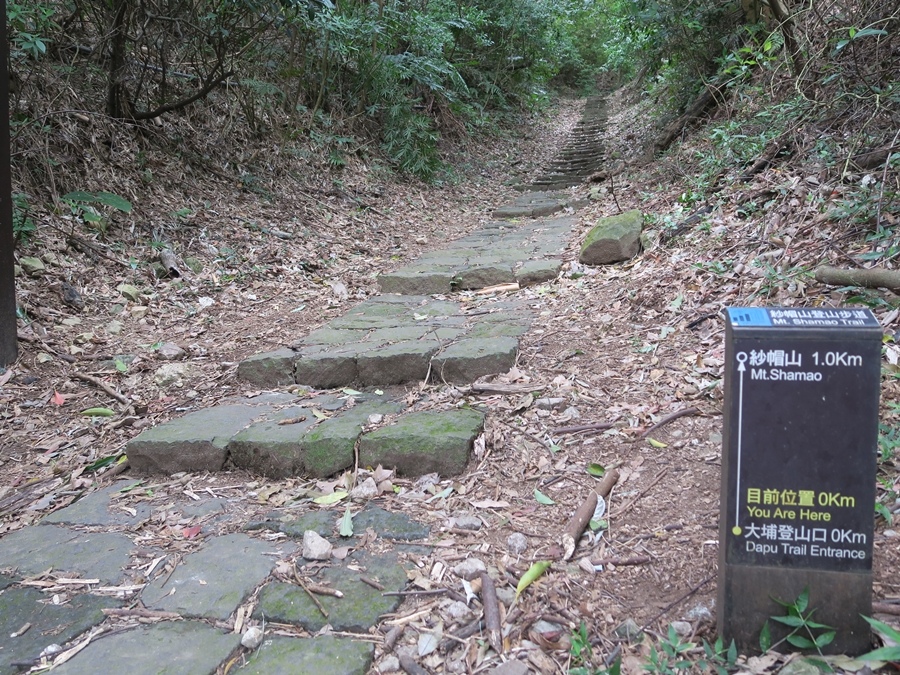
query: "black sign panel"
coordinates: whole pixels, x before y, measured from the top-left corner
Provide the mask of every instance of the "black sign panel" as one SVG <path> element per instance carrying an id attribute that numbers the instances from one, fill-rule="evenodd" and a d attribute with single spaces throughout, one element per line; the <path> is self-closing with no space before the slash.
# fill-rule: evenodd
<path id="1" fill-rule="evenodd" d="M 882 329 L 869 311 L 861 309 L 731 308 L 727 310 L 725 398 L 725 448 L 723 453 L 722 536 L 726 563 L 839 571 L 871 571 Z"/>

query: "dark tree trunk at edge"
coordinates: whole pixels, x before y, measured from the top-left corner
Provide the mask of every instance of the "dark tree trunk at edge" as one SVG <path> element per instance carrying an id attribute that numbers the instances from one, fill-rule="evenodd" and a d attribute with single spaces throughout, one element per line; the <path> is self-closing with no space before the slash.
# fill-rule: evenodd
<path id="1" fill-rule="evenodd" d="M 0 58 L 0 105 L 3 111 L 0 121 L 0 366 L 10 365 L 17 359 L 17 332 L 13 250 L 14 246 L 14 239 L 12 219 L 10 151 L 9 138 L 9 105 L 8 46 L 4 44 Z M 5 42 L 6 30 L 6 4 L 4 0 L 2 17 L 0 25 Z"/>

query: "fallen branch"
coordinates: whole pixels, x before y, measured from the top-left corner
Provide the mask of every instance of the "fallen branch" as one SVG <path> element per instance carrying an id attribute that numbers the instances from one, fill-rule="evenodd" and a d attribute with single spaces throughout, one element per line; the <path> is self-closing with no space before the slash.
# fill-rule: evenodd
<path id="1" fill-rule="evenodd" d="M 501 284 L 485 287 L 475 291 L 475 295 L 485 295 L 497 292 L 517 291 L 521 289 L 518 283 L 508 283 L 504 284 Z"/>
<path id="2" fill-rule="evenodd" d="M 488 642 L 497 653 L 502 655 L 503 651 L 502 633 L 501 628 L 499 610 L 499 605 L 493 581 L 486 572 L 482 572 L 481 576 L 482 586 L 481 592 L 484 615 L 485 626 L 487 633 Z"/>
<path id="3" fill-rule="evenodd" d="M 580 432 L 580 431 L 603 430 L 614 427 L 614 423 L 610 422 L 599 422 L 587 424 L 564 427 L 559 427 L 551 430 L 552 434 L 561 435 Z"/>
<path id="4" fill-rule="evenodd" d="M 328 618 L 328 613 L 319 601 L 318 598 L 314 595 L 303 581 L 295 567 L 294 570 L 294 576 L 297 583 L 304 591 L 326 620 Z"/>
<path id="5" fill-rule="evenodd" d="M 897 291 L 900 287 L 900 271 L 873 268 L 865 269 L 844 269 L 827 266 L 823 266 L 816 269 L 815 279 L 821 283 L 840 286 L 857 286 L 869 288 L 885 288 Z"/>
<path id="6" fill-rule="evenodd" d="M 603 565 L 626 566 L 648 564 L 653 560 L 648 556 L 637 556 L 639 557 L 621 558 L 605 558 L 591 561 L 591 564 L 596 566 Z"/>
<path id="7" fill-rule="evenodd" d="M 644 439 L 650 434 L 669 423 L 681 417 L 685 416 L 698 414 L 699 410 L 694 407 L 690 407 L 676 411 L 665 417 L 658 422 L 647 429 L 638 436 L 639 439 Z"/>
<path id="8" fill-rule="evenodd" d="M 877 602 L 873 602 L 872 607 L 872 613 L 878 613 L 894 615 L 900 615 L 900 604 Z"/>
<path id="9" fill-rule="evenodd" d="M 577 544 L 588 525 L 596 509 L 598 501 L 598 494 L 604 498 L 608 496 L 613 486 L 617 481 L 620 474 L 617 470 L 613 469 L 607 472 L 596 492 L 592 491 L 566 525 L 561 540 L 563 551 L 562 561 L 569 560 L 574 554 Z"/>
<path id="10" fill-rule="evenodd" d="M 78 379 L 93 384 L 101 389 L 116 400 L 126 405 L 130 404 L 129 399 L 123 395 L 117 392 L 104 382 L 97 378 L 74 370 L 71 375 L 76 379 Z"/>
<path id="11" fill-rule="evenodd" d="M 103 614 L 107 616 L 124 617 L 157 618 L 158 619 L 180 619 L 181 615 L 175 612 L 161 611 L 138 607 L 134 608 L 102 608 Z"/>

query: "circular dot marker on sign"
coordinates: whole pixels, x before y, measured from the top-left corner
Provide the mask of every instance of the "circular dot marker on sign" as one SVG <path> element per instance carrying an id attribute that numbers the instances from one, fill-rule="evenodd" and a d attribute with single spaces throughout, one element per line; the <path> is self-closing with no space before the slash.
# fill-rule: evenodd
<path id="1" fill-rule="evenodd" d="M 734 526 L 732 529 L 732 533 L 735 535 L 740 535 L 742 531 L 741 527 L 739 526 Z"/>

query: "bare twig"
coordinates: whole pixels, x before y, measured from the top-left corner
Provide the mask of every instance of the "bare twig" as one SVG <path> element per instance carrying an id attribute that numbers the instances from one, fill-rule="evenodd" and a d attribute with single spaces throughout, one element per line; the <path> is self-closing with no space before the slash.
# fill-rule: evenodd
<path id="1" fill-rule="evenodd" d="M 126 405 L 130 404 L 129 399 L 123 395 L 117 392 L 111 387 L 98 378 L 74 370 L 71 375 L 76 379 L 78 379 L 93 384 L 101 389 L 116 400 Z"/>
<path id="2" fill-rule="evenodd" d="M 559 427 L 551 430 L 551 433 L 558 435 L 580 432 L 580 431 L 603 430 L 614 427 L 614 423 L 610 422 L 598 422 L 588 424 L 565 427 Z"/>
<path id="3" fill-rule="evenodd" d="M 644 439 L 650 434 L 669 423 L 681 417 L 685 416 L 698 414 L 699 410 L 694 407 L 690 407 L 676 411 L 665 417 L 658 422 L 647 429 L 639 435 L 638 439 Z"/>
<path id="4" fill-rule="evenodd" d="M 638 557 L 622 558 L 605 558 L 591 561 L 591 565 L 605 565 L 624 566 L 648 564 L 653 560 L 648 556 L 636 556 Z"/>
<path id="5" fill-rule="evenodd" d="M 649 485 L 648 485 L 629 502 L 617 512 L 616 516 L 621 516 L 633 507 L 638 500 L 642 497 L 654 486 L 661 480 L 666 473 L 668 469 L 663 469 L 656 475 Z"/>
<path id="6" fill-rule="evenodd" d="M 128 617 L 153 618 L 162 619 L 178 619 L 182 616 L 176 612 L 153 610 L 139 607 L 133 608 L 103 608 L 102 611 L 105 616 Z"/>

